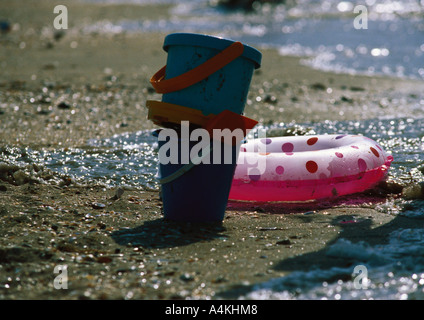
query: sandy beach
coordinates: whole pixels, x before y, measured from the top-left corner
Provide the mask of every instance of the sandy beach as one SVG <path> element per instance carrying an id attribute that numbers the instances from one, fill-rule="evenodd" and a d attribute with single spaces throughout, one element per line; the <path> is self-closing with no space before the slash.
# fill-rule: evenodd
<path id="1" fill-rule="evenodd" d="M 180 224 L 163 220 L 161 203 L 158 192 L 149 190 L 125 190 L 122 196 L 116 196 L 116 190 L 97 186 L 80 186 L 41 167 L 17 168 L 0 160 L 0 299 L 236 299 L 256 283 L 288 274 L 293 271 L 334 266 L 351 267 L 353 261 L 325 256 L 327 247 L 342 237 L 354 243 L 364 240 L 371 244 L 385 244 L 389 233 L 400 228 L 423 228 L 424 221 L 379 212 L 373 208 L 389 198 L 400 197 L 401 187 L 384 185 L 367 193 L 329 203 L 294 205 L 229 202 L 224 223 L 217 225 Z M 164 34 L 119 33 L 115 34 L 82 33 L 83 26 L 99 21 L 116 21 L 120 19 L 169 18 L 168 6 L 100 5 L 62 1 L 69 9 L 69 30 L 58 32 L 52 27 L 54 1 L 0 3 L 0 19 L 10 21 L 10 31 L 0 34 L 0 148 L 3 153 L 15 147 L 36 150 L 66 148 L 88 148 L 87 140 L 107 138 L 117 134 L 155 128 L 147 119 L 146 100 L 160 100 L 148 80 L 166 61 L 166 53 L 162 49 Z M 299 63 L 300 57 L 282 57 L 276 50 L 259 48 L 263 54 L 262 67 L 254 72 L 245 115 L 264 123 L 340 120 L 359 120 L 397 113 L 402 106 L 382 99 L 390 94 L 407 97 L 421 94 L 424 90 L 423 81 L 329 73 L 314 70 Z M 66 265 L 68 273 L 67 289 L 55 289 L 55 267 Z"/>

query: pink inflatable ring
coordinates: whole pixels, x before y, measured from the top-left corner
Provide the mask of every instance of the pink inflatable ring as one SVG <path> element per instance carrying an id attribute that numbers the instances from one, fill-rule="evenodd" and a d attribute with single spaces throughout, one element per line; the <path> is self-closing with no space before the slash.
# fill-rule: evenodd
<path id="1" fill-rule="evenodd" d="M 255 139 L 241 145 L 239 156 L 230 192 L 229 199 L 235 200 L 258 201 L 305 201 L 328 198 L 361 192 L 371 188 L 386 177 L 388 169 L 393 160 L 392 156 L 387 154 L 375 141 L 366 137 L 357 135 L 318 135 L 316 136 L 297 136 Z"/>

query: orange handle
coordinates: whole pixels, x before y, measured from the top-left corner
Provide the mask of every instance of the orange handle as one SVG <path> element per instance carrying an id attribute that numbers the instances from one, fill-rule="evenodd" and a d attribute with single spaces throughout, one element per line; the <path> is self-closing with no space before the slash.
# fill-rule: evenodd
<path id="1" fill-rule="evenodd" d="M 244 48 L 242 43 L 238 42 L 235 42 L 216 55 L 199 66 L 180 75 L 170 79 L 165 79 L 166 66 L 160 69 L 150 80 L 157 93 L 168 93 L 184 89 L 208 77 L 238 57 L 242 55 Z"/>

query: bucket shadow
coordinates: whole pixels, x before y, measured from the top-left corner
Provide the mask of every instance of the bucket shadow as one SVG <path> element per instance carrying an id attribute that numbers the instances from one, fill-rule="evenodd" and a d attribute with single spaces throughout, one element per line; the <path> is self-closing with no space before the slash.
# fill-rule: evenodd
<path id="1" fill-rule="evenodd" d="M 112 233 L 111 237 L 117 244 L 122 245 L 140 246 L 146 248 L 166 248 L 183 246 L 202 241 L 209 241 L 221 237 L 226 230 L 223 226 L 221 222 L 217 223 L 187 223 L 170 221 L 162 218 L 150 221 L 145 221 L 143 225 L 128 229 L 123 229 Z"/>

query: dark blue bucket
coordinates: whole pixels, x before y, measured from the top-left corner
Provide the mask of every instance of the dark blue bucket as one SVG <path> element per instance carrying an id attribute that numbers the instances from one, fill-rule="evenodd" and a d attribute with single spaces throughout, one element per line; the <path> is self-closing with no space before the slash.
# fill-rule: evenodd
<path id="1" fill-rule="evenodd" d="M 202 156 L 209 159 L 210 164 L 201 163 L 196 165 L 192 163 L 183 163 L 181 156 L 182 151 L 186 151 L 182 145 L 186 140 L 179 139 L 174 139 L 172 143 L 178 144 L 178 163 L 159 164 L 159 181 L 161 182 L 164 218 L 169 220 L 189 222 L 221 222 L 224 218 L 232 181 L 236 165 L 239 145 L 232 146 L 219 142 L 220 151 L 209 149 Z M 159 141 L 159 149 L 163 147 L 166 143 L 171 143 L 170 137 L 165 141 Z M 188 143 L 190 152 L 197 143 L 192 141 Z"/>

